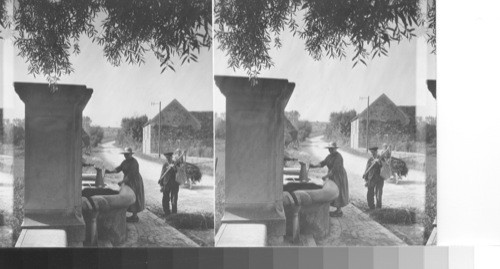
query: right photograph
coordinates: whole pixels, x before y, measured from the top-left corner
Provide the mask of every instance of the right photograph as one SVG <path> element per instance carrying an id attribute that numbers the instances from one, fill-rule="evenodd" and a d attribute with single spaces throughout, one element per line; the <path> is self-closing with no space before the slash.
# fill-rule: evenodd
<path id="1" fill-rule="evenodd" d="M 215 247 L 303 246 L 382 246 L 435 245 L 437 236 L 436 218 L 437 204 L 436 190 L 437 174 L 436 149 L 436 13 L 434 0 L 392 1 L 264 1 L 214 1 L 214 101 L 215 171 Z"/>

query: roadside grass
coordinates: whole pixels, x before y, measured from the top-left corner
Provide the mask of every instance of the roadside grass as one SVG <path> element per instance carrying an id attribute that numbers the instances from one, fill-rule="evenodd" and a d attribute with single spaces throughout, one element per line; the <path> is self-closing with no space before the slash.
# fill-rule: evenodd
<path id="1" fill-rule="evenodd" d="M 7 247 L 14 247 L 16 241 L 19 235 L 14 236 L 13 230 L 20 232 L 20 223 L 22 222 L 22 218 L 20 221 L 16 218 L 15 214 L 8 211 L 0 210 L 0 248 Z M 16 152 L 15 147 L 10 143 L 0 144 L 0 154 L 10 156 L 16 156 L 17 159 L 20 155 L 22 158 L 25 151 L 17 150 L 21 152 Z M 14 173 L 13 169 L 14 163 L 12 165 L 1 162 L 0 165 L 0 171 L 7 173 Z M 24 173 L 21 174 L 24 175 Z"/>
<path id="2" fill-rule="evenodd" d="M 147 209 L 158 217 L 166 220 L 169 225 L 177 229 L 196 230 L 214 230 L 214 214 L 211 212 L 202 212 L 186 213 L 182 213 L 172 214 L 166 217 L 161 206 L 157 205 L 148 204 Z"/>
<path id="3" fill-rule="evenodd" d="M 148 210 L 159 218 L 165 219 L 167 224 L 171 226 L 201 246 L 214 246 L 214 217 L 213 213 L 209 212 L 182 213 L 174 214 L 166 217 L 161 206 L 146 202 L 146 210 Z"/>
<path id="4" fill-rule="evenodd" d="M 16 150 L 15 156 L 13 164 L 14 189 L 13 202 L 13 212 L 11 217 L 10 215 L 8 219 L 8 223 L 12 228 L 12 241 L 14 245 L 17 240 L 21 231 L 21 225 L 23 221 L 24 217 L 24 149 L 20 150 Z"/>
<path id="5" fill-rule="evenodd" d="M 416 209 L 412 208 L 382 208 L 380 209 L 376 209 L 370 212 L 371 217 L 379 222 L 389 224 L 393 224 L 412 225 L 416 223 L 416 213 L 417 215 Z"/>
<path id="6" fill-rule="evenodd" d="M 433 222 L 435 221 L 437 214 L 437 183 L 435 175 L 428 175 L 426 179 L 426 187 L 425 192 L 426 190 L 425 205 L 425 213 L 423 221 L 424 227 L 424 242 L 428 242 L 427 241 L 432 231 L 433 227 Z"/>
<path id="7" fill-rule="evenodd" d="M 378 222 L 382 224 L 390 224 L 409 225 L 413 225 L 421 222 L 423 215 L 421 211 L 415 208 L 409 207 L 399 207 L 395 208 L 387 207 L 382 207 L 384 208 L 370 210 L 366 201 L 362 200 L 358 198 L 352 198 L 351 203 L 361 210 L 369 215 L 373 219 Z"/>
<path id="8" fill-rule="evenodd" d="M 217 139 L 215 142 L 215 157 L 217 161 L 216 163 L 215 180 L 215 187 L 216 185 L 215 192 L 215 233 L 216 235 L 221 225 L 221 220 L 223 215 L 224 209 L 223 204 L 225 197 L 224 198 L 225 178 L 225 140 L 221 140 Z"/>
<path id="9" fill-rule="evenodd" d="M 425 217 L 424 213 L 415 208 L 409 207 L 403 207 L 391 208 L 385 207 L 380 209 L 370 210 L 366 201 L 358 198 L 351 198 L 351 203 L 365 213 L 371 218 L 389 230 L 409 245 L 422 245 L 426 243 L 422 235 L 423 233 L 423 224 Z"/>
<path id="10" fill-rule="evenodd" d="M 204 212 L 202 213 L 183 213 L 173 214 L 166 217 L 166 222 L 172 226 L 179 229 L 200 230 L 214 229 L 214 214 L 210 212 Z"/>
<path id="11" fill-rule="evenodd" d="M 0 248 L 9 247 L 13 247 L 12 228 L 11 229 L 10 218 L 13 216 L 2 210 L 0 210 Z"/>
<path id="12" fill-rule="evenodd" d="M 186 213 L 182 213 L 172 214 L 168 216 L 165 216 L 162 206 L 155 204 L 146 202 L 146 209 L 160 218 L 165 220 L 169 225 L 177 229 L 192 230 L 214 230 L 214 214 L 211 212 L 202 212 Z"/>

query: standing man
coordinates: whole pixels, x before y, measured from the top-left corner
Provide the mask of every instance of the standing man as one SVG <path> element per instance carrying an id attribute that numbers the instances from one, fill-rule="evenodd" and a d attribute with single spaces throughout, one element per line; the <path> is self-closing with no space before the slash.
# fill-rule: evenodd
<path id="1" fill-rule="evenodd" d="M 171 215 L 170 206 L 170 202 L 172 205 L 172 213 L 175 214 L 177 213 L 177 204 L 179 188 L 179 185 L 176 180 L 177 167 L 172 158 L 174 152 L 163 153 L 167 160 L 165 164 L 163 165 L 160 179 L 159 179 L 158 183 L 161 187 L 161 192 L 163 192 L 162 204 L 165 216 Z"/>
<path id="2" fill-rule="evenodd" d="M 363 179 L 365 179 L 365 186 L 368 188 L 367 193 L 367 199 L 368 205 L 370 209 L 375 209 L 374 195 L 376 199 L 376 207 L 381 209 L 382 205 L 382 196 L 383 192 L 384 180 L 380 173 L 381 173 L 382 163 L 381 157 L 378 154 L 378 147 L 371 147 L 369 149 L 372 155 L 372 157 L 368 160 L 367 165 L 365 171 L 363 175 Z"/>

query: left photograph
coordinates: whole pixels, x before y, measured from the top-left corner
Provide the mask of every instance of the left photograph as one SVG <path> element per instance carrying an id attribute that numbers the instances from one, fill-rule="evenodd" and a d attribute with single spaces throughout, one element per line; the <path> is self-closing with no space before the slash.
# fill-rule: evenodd
<path id="1" fill-rule="evenodd" d="M 177 1 L 37 1 L 1 0 L 0 5 L 0 97 L 2 124 L 0 155 L 0 247 L 201 247 L 214 245 L 214 189 L 212 68 L 212 3 L 207 0 Z"/>

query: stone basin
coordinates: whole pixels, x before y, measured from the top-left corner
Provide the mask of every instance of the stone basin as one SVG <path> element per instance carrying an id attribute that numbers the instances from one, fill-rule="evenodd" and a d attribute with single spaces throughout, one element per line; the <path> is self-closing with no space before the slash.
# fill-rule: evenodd
<path id="1" fill-rule="evenodd" d="M 86 225 L 86 239 L 85 244 L 91 246 L 97 245 L 97 240 L 108 240 L 114 245 L 125 242 L 127 235 L 126 213 L 129 206 L 135 202 L 135 195 L 132 189 L 123 184 L 119 191 L 108 188 L 86 188 L 82 190 L 83 210 L 83 214 Z"/>
<path id="2" fill-rule="evenodd" d="M 82 191 L 82 197 L 86 197 L 87 198 L 97 195 L 115 195 L 119 194 L 119 192 L 118 190 L 114 190 L 110 188 L 84 188 Z"/>
<path id="3" fill-rule="evenodd" d="M 330 203 L 339 196 L 339 191 L 337 186 L 332 180 L 326 180 L 322 186 L 320 182 L 288 182 L 284 184 L 283 189 L 284 200 L 283 201 L 286 219 L 286 227 L 287 235 L 292 235 L 294 243 L 298 241 L 300 233 L 311 234 L 316 238 L 323 238 L 329 234 L 330 230 L 330 220 L 329 213 Z"/>

